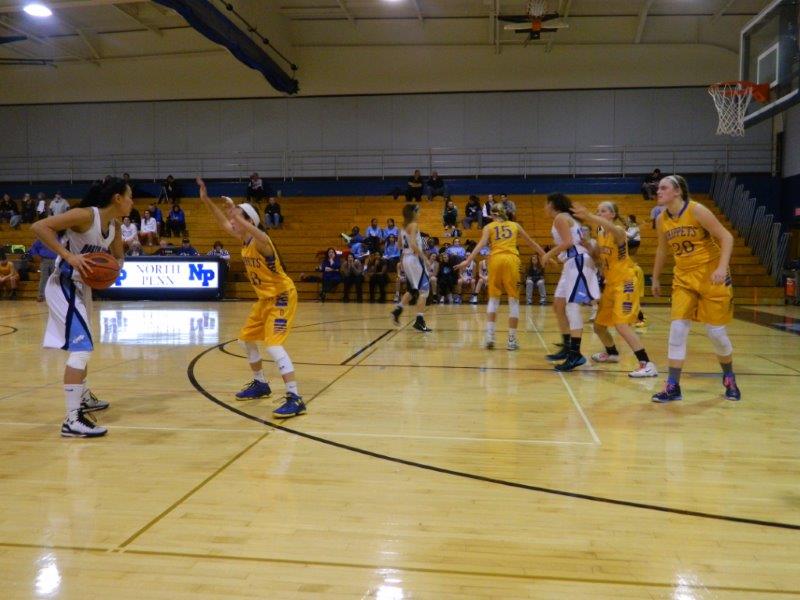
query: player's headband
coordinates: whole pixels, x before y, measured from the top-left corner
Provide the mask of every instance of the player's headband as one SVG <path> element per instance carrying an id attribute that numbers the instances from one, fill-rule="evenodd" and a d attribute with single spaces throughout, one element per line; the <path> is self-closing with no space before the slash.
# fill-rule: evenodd
<path id="1" fill-rule="evenodd" d="M 247 203 L 243 203 L 238 205 L 238 206 L 250 219 L 257 228 L 260 223 L 260 219 L 257 211 L 251 204 Z"/>

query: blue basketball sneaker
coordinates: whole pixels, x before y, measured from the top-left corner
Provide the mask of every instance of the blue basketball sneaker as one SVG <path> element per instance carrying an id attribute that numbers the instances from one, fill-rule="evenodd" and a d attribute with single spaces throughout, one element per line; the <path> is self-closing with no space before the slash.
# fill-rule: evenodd
<path id="1" fill-rule="evenodd" d="M 296 416 L 301 415 L 306 413 L 306 406 L 300 396 L 299 396 L 290 392 L 286 394 L 284 403 L 273 411 L 273 416 L 276 418 L 290 418 Z"/>
<path id="2" fill-rule="evenodd" d="M 267 382 L 262 382 L 254 379 L 235 395 L 237 399 L 244 400 L 261 398 L 271 396 L 271 391 L 270 387 Z"/>
<path id="3" fill-rule="evenodd" d="M 725 388 L 725 398 L 729 400 L 736 401 L 741 400 L 741 393 L 737 385 L 736 380 L 734 375 L 723 376 L 723 384 Z"/>
<path id="4" fill-rule="evenodd" d="M 665 403 L 682 400 L 681 390 L 679 384 L 670 383 L 668 380 L 663 390 L 660 392 L 652 396 L 651 401 L 658 403 Z"/>

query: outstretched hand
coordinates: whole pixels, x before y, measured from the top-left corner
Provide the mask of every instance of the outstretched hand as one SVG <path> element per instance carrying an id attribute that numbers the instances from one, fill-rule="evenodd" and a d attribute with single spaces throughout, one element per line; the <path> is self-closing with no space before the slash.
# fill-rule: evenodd
<path id="1" fill-rule="evenodd" d="M 576 218 L 583 221 L 587 220 L 591 215 L 589 209 L 583 205 L 578 203 L 573 203 L 572 208 L 572 215 Z"/>

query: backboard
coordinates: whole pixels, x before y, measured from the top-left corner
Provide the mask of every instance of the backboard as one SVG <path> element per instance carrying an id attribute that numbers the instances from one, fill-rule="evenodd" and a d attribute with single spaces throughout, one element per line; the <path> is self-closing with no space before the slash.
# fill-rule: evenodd
<path id="1" fill-rule="evenodd" d="M 773 0 L 763 10 L 743 27 L 740 36 L 740 80 L 761 83 L 768 83 L 770 87 L 770 98 L 764 103 L 752 102 L 744 119 L 744 127 L 750 127 L 783 111 L 800 101 L 800 37 L 798 33 L 800 26 L 800 0 Z"/>

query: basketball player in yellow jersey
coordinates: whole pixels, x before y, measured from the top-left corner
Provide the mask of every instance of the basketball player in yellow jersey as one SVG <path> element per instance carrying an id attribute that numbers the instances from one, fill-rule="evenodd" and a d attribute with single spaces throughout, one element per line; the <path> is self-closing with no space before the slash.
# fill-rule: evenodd
<path id="1" fill-rule="evenodd" d="M 508 335 L 507 350 L 518 350 L 517 331 L 519 316 L 519 303 L 520 259 L 517 245 L 518 237 L 522 237 L 541 257 L 545 252 L 524 230 L 518 223 L 508 220 L 504 206 L 496 203 L 489 212 L 493 222 L 484 226 L 481 239 L 466 259 L 455 268 L 462 270 L 471 265 L 483 247 L 489 245 L 490 251 L 488 262 L 488 281 L 487 326 L 485 346 L 488 350 L 494 348 L 496 315 L 503 292 L 507 295 L 509 307 Z"/>
<path id="2" fill-rule="evenodd" d="M 258 297 L 239 336 L 240 343 L 244 346 L 254 379 L 235 396 L 241 400 L 253 399 L 270 396 L 271 390 L 262 368 L 262 360 L 256 342 L 264 342 L 282 377 L 287 391 L 283 404 L 272 412 L 275 418 L 287 418 L 306 413 L 306 407 L 299 393 L 292 362 L 283 346 L 293 323 L 297 305 L 297 294 L 294 284 L 285 272 L 279 256 L 269 236 L 258 228 L 260 221 L 257 211 L 247 202 L 236 206 L 230 198 L 225 198 L 226 208 L 225 213 L 211 201 L 207 194 L 205 183 L 198 177 L 196 181 L 199 187 L 201 200 L 209 208 L 219 224 L 225 231 L 242 242 L 242 256 L 248 277 Z"/>
<path id="3" fill-rule="evenodd" d="M 654 263 L 652 287 L 654 296 L 660 296 L 660 276 L 667 252 L 671 251 L 675 260 L 671 304 L 671 323 L 669 341 L 669 374 L 664 390 L 652 397 L 652 401 L 661 403 L 681 400 L 680 377 L 686 354 L 687 340 L 692 320 L 704 323 L 722 368 L 726 399 L 738 401 L 741 397 L 732 368 L 733 349 L 725 327 L 733 315 L 733 295 L 729 267 L 733 244 L 733 237 L 707 208 L 690 199 L 688 185 L 682 176 L 673 175 L 662 178 L 658 188 L 658 204 L 666 209 L 657 217 L 658 246 Z"/>
<path id="4" fill-rule="evenodd" d="M 636 274 L 635 265 L 628 252 L 626 229 L 615 203 L 606 201 L 599 204 L 597 214 L 592 214 L 586 207 L 573 203 L 573 215 L 585 223 L 595 225 L 601 266 L 605 281 L 605 285 L 600 297 L 598 313 L 594 322 L 594 330 L 605 347 L 605 352 L 596 353 L 591 357 L 593 361 L 604 363 L 617 363 L 620 359 L 619 354 L 608 328 L 613 326 L 634 352 L 639 362 L 638 368 L 628 374 L 634 378 L 655 377 L 659 374 L 655 365 L 650 360 L 641 341 L 631 326 L 638 319 L 640 287 Z"/>

